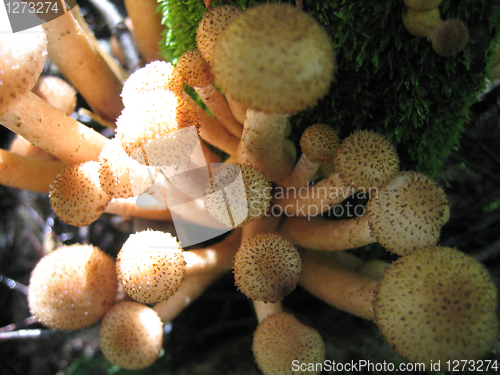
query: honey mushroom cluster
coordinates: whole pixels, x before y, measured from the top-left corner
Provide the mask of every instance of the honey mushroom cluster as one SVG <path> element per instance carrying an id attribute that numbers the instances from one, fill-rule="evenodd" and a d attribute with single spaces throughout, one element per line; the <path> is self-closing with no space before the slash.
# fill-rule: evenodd
<path id="1" fill-rule="evenodd" d="M 443 190 L 434 180 L 420 173 L 400 170 L 399 158 L 391 142 L 373 131 L 356 131 L 341 141 L 329 124 L 312 124 L 300 138 L 301 154 L 297 161 L 295 146 L 289 139 L 290 116 L 316 104 L 335 82 L 335 54 L 327 33 L 310 15 L 291 5 L 263 4 L 243 11 L 229 5 L 208 10 L 197 29 L 197 49 L 184 53 L 175 66 L 163 61 L 153 61 L 124 79 L 101 57 L 71 11 L 45 29 L 46 37 L 29 38 L 26 50 L 13 52 L 16 41 L 0 37 L 0 51 L 22 65 L 28 77 L 0 76 L 15 101 L 0 100 L 0 122 L 57 159 L 49 161 L 13 149 L 1 152 L 2 168 L 16 168 L 16 180 L 0 172 L 0 183 L 47 193 L 53 209 L 61 220 L 75 226 L 87 226 L 106 213 L 172 221 L 172 215 L 164 200 L 146 209 L 138 207 L 137 197 L 151 189 L 168 168 L 179 168 L 196 153 L 191 138 L 180 135 L 191 129 L 205 142 L 229 155 L 226 167 L 213 172 L 206 186 L 168 176 L 163 188 L 183 200 L 203 196 L 203 207 L 211 217 L 234 230 L 225 239 L 210 247 L 186 251 L 170 233 L 148 230 L 131 234 L 114 261 L 97 248 L 85 245 L 62 247 L 41 259 L 30 279 L 30 309 L 39 321 L 51 328 L 68 330 L 84 328 L 101 320 L 100 347 L 112 363 L 131 370 L 150 366 L 161 352 L 164 323 L 172 319 L 222 274 L 233 269 L 236 287 L 252 301 L 259 323 L 254 335 L 253 354 L 263 374 L 291 373 L 290 362 L 323 362 L 326 351 L 320 333 L 298 321 L 291 312 L 284 311 L 281 302 L 298 284 L 329 304 L 363 318 L 374 320 L 393 349 L 409 362 L 481 358 L 490 351 L 498 336 L 497 293 L 491 278 L 479 263 L 455 249 L 438 247 L 440 229 L 449 219 L 449 206 Z M 100 61 L 98 71 L 108 78 L 99 81 L 112 105 L 102 107 L 88 102 L 96 114 L 116 124 L 114 138 L 110 140 L 68 116 L 65 112 L 48 104 L 53 94 L 43 99 L 32 93 L 47 53 L 59 65 L 79 75 L 70 66 L 71 54 L 65 51 L 58 35 L 78 34 L 93 51 L 87 59 Z M 467 28 L 458 21 L 440 21 L 437 1 L 407 1 L 403 21 L 409 33 L 430 38 L 437 53 L 447 57 L 459 52 L 467 40 Z M 347 221 L 305 216 L 313 210 L 318 217 L 357 192 L 369 195 L 365 214 Z M 376 242 L 401 258 L 395 262 L 373 267 L 344 251 Z M 208 115 L 184 90 L 184 84 L 193 87 L 213 116 Z M 197 212 L 182 210 L 183 219 L 203 225 L 208 222 Z M 221 159 L 202 142 L 205 161 L 217 163 Z M 80 76 L 69 79 L 80 93 L 85 81 Z M 43 180 L 28 178 L 41 167 L 47 171 Z M 292 196 L 297 189 L 306 189 L 306 198 Z M 116 296 L 118 284 L 129 295 L 125 298 Z M 231 184 L 240 176 L 244 190 Z M 272 215 L 276 208 L 286 215 Z M 322 166 L 330 173 L 318 173 Z"/>

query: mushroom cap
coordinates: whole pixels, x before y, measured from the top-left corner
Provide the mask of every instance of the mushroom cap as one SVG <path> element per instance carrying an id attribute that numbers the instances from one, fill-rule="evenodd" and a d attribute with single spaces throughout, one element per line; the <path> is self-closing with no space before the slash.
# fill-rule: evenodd
<path id="1" fill-rule="evenodd" d="M 298 251 L 292 243 L 277 234 L 267 233 L 263 233 L 251 237 L 241 245 L 235 256 L 234 265 L 234 273 L 235 283 L 240 291 L 253 300 L 267 302 L 276 302 L 294 290 L 297 285 L 302 267 L 302 263 L 300 255 Z"/>
<path id="2" fill-rule="evenodd" d="M 56 177 L 50 188 L 50 201 L 52 208 L 61 220 L 73 226 L 85 226 L 90 224 L 99 218 L 104 211 L 111 198 L 101 187 L 99 179 L 99 163 L 95 161 L 91 161 L 82 163 L 70 165 L 64 168 Z"/>
<path id="3" fill-rule="evenodd" d="M 157 176 L 158 172 L 155 168 L 146 166 L 131 158 L 124 150 L 119 139 L 114 138 L 107 142 L 101 151 L 99 157 L 99 176 L 100 184 L 106 193 L 115 198 L 126 198 L 136 196 L 142 193 L 152 186 Z"/>
<path id="4" fill-rule="evenodd" d="M 262 4 L 247 10 L 233 19 L 229 24 L 217 42 L 211 64 L 216 81 L 226 93 L 245 106 L 265 112 L 280 113 L 295 113 L 313 105 L 327 93 L 333 78 L 335 55 L 327 33 L 310 15 L 288 4 Z"/>
<path id="5" fill-rule="evenodd" d="M 175 238 L 169 233 L 147 230 L 130 235 L 117 255 L 116 268 L 119 281 L 126 293 L 140 303 L 151 304 L 168 299 L 176 293 L 184 276 L 186 263 L 182 254 L 183 250 Z"/>
<path id="6" fill-rule="evenodd" d="M 407 255 L 419 247 L 434 246 L 438 240 L 441 228 L 449 220 L 449 208 L 447 198 L 441 187 L 432 179 L 420 173 L 414 172 L 401 172 L 388 185 L 374 193 L 367 204 L 366 209 L 371 232 L 378 242 L 389 251 L 401 255 Z"/>
<path id="7" fill-rule="evenodd" d="M 271 198 L 271 185 L 267 180 L 263 174 L 253 167 L 247 164 L 225 164 L 222 169 L 213 174 L 211 184 L 207 187 L 206 192 L 203 198 L 205 207 L 211 216 L 215 218 L 220 222 L 229 227 L 239 227 L 251 221 L 258 219 L 265 215 L 270 204 Z"/>
<path id="8" fill-rule="evenodd" d="M 315 163 L 322 163 L 332 161 L 336 150 L 340 142 L 337 133 L 333 130 L 331 126 L 324 124 L 318 124 L 320 123 L 309 126 L 303 133 L 300 140 L 301 151 L 307 156 L 309 160 Z"/>
<path id="9" fill-rule="evenodd" d="M 64 246 L 46 255 L 39 261 L 31 274 L 28 299 L 31 312 L 41 323 L 53 329 L 72 330 L 77 330 L 96 323 L 111 307 L 116 297 L 117 285 L 114 259 L 95 246 L 78 244 L 69 246 Z"/>
<path id="10" fill-rule="evenodd" d="M 355 132 L 343 140 L 337 149 L 334 159 L 335 170 L 339 175 L 345 185 L 352 186 L 356 189 L 368 191 L 373 188 L 381 187 L 388 183 L 399 169 L 399 158 L 394 147 L 386 138 L 379 134 L 372 131 L 363 130 Z"/>
<path id="11" fill-rule="evenodd" d="M 323 363 L 325 356 L 325 352 L 324 343 L 319 333 L 314 329 L 303 324 L 299 321 L 291 314 L 287 312 L 279 312 L 268 317 L 261 322 L 254 333 L 252 350 L 253 350 L 255 360 L 263 374 L 270 375 L 297 374 L 297 372 L 292 372 L 292 361 L 296 360 L 302 363 Z"/>
<path id="12" fill-rule="evenodd" d="M 400 258 L 387 269 L 379 285 L 374 305 L 375 320 L 383 335 L 396 352 L 411 362 L 426 363 L 453 360 L 476 360 L 486 356 L 498 339 L 497 291 L 491 278 L 484 266 L 472 258 L 455 249 L 444 247 L 429 247 L 420 249 L 407 256 Z"/>
<path id="13" fill-rule="evenodd" d="M 136 370 L 147 367 L 154 363 L 158 357 L 161 351 L 163 343 L 163 325 L 159 316 L 152 308 L 133 301 L 122 301 L 113 306 L 103 319 L 100 328 L 99 337 L 99 341 L 101 349 L 106 358 L 112 363 L 125 369 Z"/>
<path id="14" fill-rule="evenodd" d="M 22 97 L 32 90 L 40 75 L 43 69 L 47 54 L 47 41 L 44 34 L 5 34 L 0 36 L 0 90 L 1 94 L 0 99 L 0 118 L 12 109 Z"/>
<path id="15" fill-rule="evenodd" d="M 469 38 L 469 34 L 467 26 L 461 21 L 457 19 L 453 19 L 444 21 L 433 30 L 431 40 L 434 51 L 439 55 L 445 57 L 450 57 L 455 55 L 459 52 L 463 50 Z"/>
<path id="16" fill-rule="evenodd" d="M 194 109 L 190 106 L 188 102 L 171 92 L 167 91 L 153 91 L 142 95 L 147 104 L 141 108 L 125 107 L 118 119 L 117 118 L 116 138 L 120 140 L 125 151 L 130 155 L 138 148 L 142 145 L 150 141 L 172 133 L 176 130 L 186 128 L 192 126 L 199 127 L 198 117 Z"/>
<path id="17" fill-rule="evenodd" d="M 409 8 L 413 9 L 417 11 L 427 11 L 438 7 L 443 1 L 444 0 L 404 0 L 405 5 Z"/>
<path id="18" fill-rule="evenodd" d="M 204 15 L 198 26 L 196 35 L 197 47 L 206 62 L 211 63 L 214 49 L 218 39 L 232 19 L 242 12 L 239 8 L 229 5 L 224 5 L 226 6 L 213 7 Z"/>
<path id="19" fill-rule="evenodd" d="M 180 76 L 176 73 L 175 68 L 172 64 L 164 61 L 155 61 L 148 64 L 142 68 L 132 73 L 124 83 L 121 95 L 123 103 L 125 107 L 141 107 L 145 105 L 143 98 L 143 94 L 153 91 L 170 91 L 179 96 L 183 91 L 184 87 Z M 147 104 L 147 96 L 145 99 Z"/>
<path id="20" fill-rule="evenodd" d="M 210 66 L 203 58 L 199 50 L 191 50 L 182 54 L 177 63 L 176 70 L 186 84 L 191 87 L 205 87 L 212 83 L 214 79 L 212 72 L 211 74 Z"/>

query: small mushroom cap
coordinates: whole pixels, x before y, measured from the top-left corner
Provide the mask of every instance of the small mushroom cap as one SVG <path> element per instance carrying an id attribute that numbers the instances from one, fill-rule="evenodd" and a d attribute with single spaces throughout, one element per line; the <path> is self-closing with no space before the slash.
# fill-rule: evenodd
<path id="1" fill-rule="evenodd" d="M 432 47 L 437 54 L 444 57 L 450 57 L 455 55 L 459 52 L 463 50 L 469 38 L 469 34 L 467 26 L 460 20 L 455 19 L 445 21 L 439 25 L 433 30 L 432 41 Z"/>
<path id="2" fill-rule="evenodd" d="M 160 318 L 156 312 L 149 307 L 133 301 L 122 301 L 113 306 L 103 319 L 100 328 L 99 337 L 99 341 L 101 349 L 106 358 L 112 363 L 125 369 L 134 370 L 145 368 L 153 364 L 158 357 L 161 351 L 163 343 L 163 325 Z"/>
<path id="3" fill-rule="evenodd" d="M 342 141 L 336 152 L 334 160 L 335 170 L 340 176 L 345 185 L 353 186 L 356 189 L 363 189 L 368 191 L 372 188 L 382 187 L 390 181 L 399 169 L 399 158 L 393 145 L 384 137 L 372 131 L 358 131 L 353 133 Z"/>
<path id="4" fill-rule="evenodd" d="M 191 50 L 182 54 L 177 63 L 176 70 L 186 84 L 191 87 L 205 87 L 212 83 L 214 79 L 212 72 L 211 74 L 210 66 L 203 58 L 199 50 Z"/>
<path id="5" fill-rule="evenodd" d="M 168 299 L 175 294 L 180 286 L 185 273 L 185 267 L 186 263 L 182 254 L 183 250 L 175 238 L 168 233 L 157 231 L 142 231 L 129 236 L 117 256 L 116 265 L 118 280 L 127 294 L 139 302 L 147 304 L 151 304 Z"/>
<path id="6" fill-rule="evenodd" d="M 407 255 L 419 247 L 434 246 L 438 240 L 441 228 L 449 220 L 449 207 L 446 195 L 440 186 L 432 179 L 420 173 L 414 172 L 402 172 L 397 175 L 392 182 L 382 189 L 377 190 L 372 196 L 367 204 L 366 209 L 371 232 L 378 242 L 389 251 L 401 255 Z"/>
<path id="7" fill-rule="evenodd" d="M 64 246 L 48 254 L 40 260 L 31 274 L 28 299 L 31 312 L 41 323 L 53 329 L 72 330 L 77 330 L 96 323 L 111 307 L 116 297 L 117 285 L 114 260 L 96 246 L 76 244 L 78 245 Z"/>
<path id="8" fill-rule="evenodd" d="M 124 150 L 119 140 L 115 138 L 106 143 L 99 156 L 99 177 L 102 188 L 111 196 L 115 198 L 126 198 L 136 196 L 142 193 L 152 186 L 158 173 L 155 168 L 146 166 L 131 158 Z"/>
<path id="9" fill-rule="evenodd" d="M 300 143 L 302 152 L 307 156 L 309 160 L 315 163 L 322 163 L 332 161 L 336 150 L 340 142 L 337 134 L 329 125 L 323 124 L 315 124 L 308 127 L 301 136 Z"/>
<path id="10" fill-rule="evenodd" d="M 212 179 L 212 184 L 207 187 L 204 197 L 204 204 L 210 215 L 228 227 L 239 227 L 251 221 L 258 219 L 265 215 L 270 204 L 271 198 L 271 185 L 267 180 L 263 174 L 251 166 L 246 164 L 226 164 L 222 169 L 213 174 Z"/>
<path id="11" fill-rule="evenodd" d="M 124 83 L 121 95 L 123 103 L 125 107 L 138 107 L 145 105 L 143 99 L 143 94 L 153 91 L 170 91 L 177 95 L 183 92 L 183 84 L 180 76 L 176 73 L 175 68 L 172 64 L 162 61 L 155 61 L 132 73 Z"/>
<path id="12" fill-rule="evenodd" d="M 234 6 L 226 5 L 212 8 L 205 14 L 198 26 L 196 35 L 197 47 L 204 59 L 209 63 L 211 62 L 214 48 L 219 37 L 233 18 L 240 14 L 242 11 Z"/>
<path id="13" fill-rule="evenodd" d="M 497 292 L 495 285 L 484 266 L 472 258 L 455 249 L 443 247 L 420 248 L 408 256 L 400 258 L 387 269 L 380 283 L 374 304 L 375 321 L 385 338 L 397 353 L 411 362 L 424 363 L 428 366 L 431 361 L 444 363 L 449 360 L 476 360 L 486 356 L 498 339 Z"/>
<path id="14" fill-rule="evenodd" d="M 253 236 L 242 244 L 235 256 L 234 265 L 234 274 L 235 282 L 239 290 L 249 298 L 257 301 L 270 302 L 276 302 L 291 292 L 296 288 L 302 267 L 302 262 L 298 251 L 293 244 L 277 234 L 265 233 Z"/>
<path id="15" fill-rule="evenodd" d="M 0 118 L 7 113 L 16 105 L 19 100 L 31 90 L 37 81 L 43 69 L 47 54 L 47 41 L 44 34 L 5 34 L 0 36 Z"/>
<path id="16" fill-rule="evenodd" d="M 224 92 L 228 93 L 236 100 L 249 108 L 271 113 L 295 113 L 313 105 L 327 93 L 333 78 L 335 55 L 327 33 L 310 15 L 288 4 L 262 4 L 247 10 L 232 20 L 217 42 L 211 64 L 216 81 Z"/>
<path id="17" fill-rule="evenodd" d="M 73 226 L 85 226 L 90 224 L 97 220 L 104 211 L 111 198 L 101 187 L 99 179 L 99 163 L 94 161 L 86 162 L 67 166 L 57 175 L 51 186 L 49 195 L 52 208 L 61 220 Z"/>
<path id="18" fill-rule="evenodd" d="M 255 360 L 263 374 L 270 375 L 299 374 L 296 372 L 292 371 L 292 362 L 296 360 L 300 363 L 323 363 L 325 356 L 325 352 L 324 343 L 319 333 L 314 329 L 303 324 L 299 321 L 291 314 L 287 312 L 279 312 L 268 317 L 259 324 L 254 334 L 252 348 Z M 301 372 L 301 374 L 316 374 L 320 372 L 313 371 L 311 372 Z"/>

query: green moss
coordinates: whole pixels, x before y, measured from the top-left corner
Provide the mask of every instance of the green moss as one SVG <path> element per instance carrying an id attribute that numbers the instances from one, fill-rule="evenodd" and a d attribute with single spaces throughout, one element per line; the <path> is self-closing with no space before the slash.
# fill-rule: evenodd
<path id="1" fill-rule="evenodd" d="M 452 58 L 442 58 L 433 51 L 430 42 L 423 38 L 415 38 L 406 31 L 402 22 L 403 0 L 344 1 L 338 0 L 304 0 L 304 9 L 315 17 L 326 29 L 331 37 L 337 56 L 336 82 L 332 85 L 329 95 L 315 107 L 293 117 L 297 135 L 307 126 L 315 122 L 326 122 L 337 128 L 343 137 L 358 129 L 371 129 L 383 134 L 396 144 L 404 169 L 413 169 L 432 175 L 439 172 L 447 155 L 459 146 L 460 135 L 468 118 L 470 105 L 476 101 L 477 94 L 484 89 L 486 63 L 491 53 L 492 40 L 497 37 L 498 31 L 493 25 L 500 25 L 500 6 L 497 1 L 493 2 L 470 0 L 455 1 L 445 0 L 440 8 L 444 19 L 458 17 L 469 25 L 470 39 L 464 51 Z M 190 0 L 184 1 L 160 0 L 167 31 L 164 53 L 168 60 L 173 60 L 186 50 L 195 48 L 195 34 L 197 25 L 206 10 L 202 0 Z M 243 8 L 258 2 L 239 0 L 233 1 L 213 0 L 212 6 L 231 3 Z"/>

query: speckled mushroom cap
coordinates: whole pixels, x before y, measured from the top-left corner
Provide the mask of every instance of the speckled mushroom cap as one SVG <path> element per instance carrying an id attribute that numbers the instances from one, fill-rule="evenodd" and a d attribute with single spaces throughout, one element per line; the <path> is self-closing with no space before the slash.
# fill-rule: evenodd
<path id="1" fill-rule="evenodd" d="M 212 83 L 214 79 L 214 77 L 210 70 L 210 66 L 203 58 L 199 50 L 189 50 L 181 55 L 176 66 L 176 70 L 186 84 L 191 87 L 204 87 Z"/>
<path id="2" fill-rule="evenodd" d="M 271 199 L 271 185 L 262 173 L 248 164 L 228 164 L 212 175 L 212 185 L 207 187 L 204 197 L 204 204 L 210 215 L 228 227 L 239 227 L 264 215 L 269 207 Z"/>
<path id="3" fill-rule="evenodd" d="M 455 249 L 443 247 L 430 247 L 420 249 L 407 256 L 400 258 L 387 269 L 380 283 L 374 304 L 375 321 L 385 338 L 396 352 L 411 362 L 424 363 L 428 366 L 430 361 L 443 363 L 449 360 L 476 360 L 486 356 L 498 339 L 497 292 L 495 285 L 484 266 L 472 258 Z"/>
<path id="4" fill-rule="evenodd" d="M 255 360 L 263 373 L 267 375 L 299 374 L 292 371 L 292 362 L 296 360 L 301 364 L 306 363 L 323 363 L 325 356 L 325 352 L 324 343 L 319 333 L 314 329 L 303 324 L 299 321 L 291 314 L 287 312 L 279 312 L 268 317 L 259 324 L 254 334 L 252 348 Z M 301 374 L 316 374 L 317 372 L 300 372 Z"/>
<path id="5" fill-rule="evenodd" d="M 232 20 L 217 42 L 211 64 L 216 81 L 226 93 L 247 107 L 265 112 L 280 113 L 295 113 L 313 105 L 327 93 L 333 78 L 335 56 L 327 33 L 310 15 L 289 4 L 262 4 L 247 10 Z"/>
<path id="6" fill-rule="evenodd" d="M 142 95 L 147 99 L 147 105 L 141 108 L 125 107 L 118 119 L 117 118 L 116 138 L 120 140 L 124 149 L 129 155 L 143 144 L 151 140 L 164 136 L 177 130 L 191 126 L 199 127 L 198 118 L 194 109 L 190 106 L 188 102 L 169 91 L 155 91 Z"/>
<path id="7" fill-rule="evenodd" d="M 340 176 L 345 185 L 351 186 L 359 190 L 363 189 L 367 191 L 371 188 L 376 188 L 384 186 L 395 174 L 399 169 L 399 158 L 393 145 L 384 137 L 374 132 L 365 130 L 355 132 L 343 140 L 337 149 L 334 159 L 335 170 Z"/>
<path id="8" fill-rule="evenodd" d="M 302 263 L 300 255 L 298 251 L 292 243 L 277 234 L 268 233 L 264 233 L 253 236 L 243 243 L 236 254 L 234 262 L 234 273 L 235 283 L 240 291 L 253 300 L 267 302 L 276 302 L 291 292 L 296 288 L 302 267 Z"/>
<path id="9" fill-rule="evenodd" d="M 114 260 L 96 246 L 76 244 L 78 245 L 64 246 L 48 254 L 39 261 L 31 274 L 28 299 L 31 312 L 41 323 L 53 329 L 76 330 L 96 323 L 112 305 L 116 297 L 117 285 Z"/>
<path id="10" fill-rule="evenodd" d="M 147 230 L 130 235 L 117 255 L 116 265 L 118 280 L 127 294 L 139 302 L 147 304 L 152 304 L 169 298 L 177 292 L 184 276 L 186 263 L 182 254 L 183 250 L 175 238 L 170 233 Z"/>
<path id="11" fill-rule="evenodd" d="M 32 90 L 42 71 L 47 55 L 47 41 L 45 35 L 41 33 L 39 34 L 6 34 L 0 35 L 0 118 L 7 113 L 16 105 L 20 98 Z"/>
<path id="12" fill-rule="evenodd" d="M 114 138 L 107 142 L 101 151 L 99 158 L 99 178 L 102 188 L 110 195 L 115 198 L 126 198 L 139 195 L 152 186 L 158 173 L 156 169 L 152 167 L 148 167 L 131 158 L 124 150 L 119 139 Z"/>
<path id="13" fill-rule="evenodd" d="M 240 14 L 242 10 L 234 6 L 226 5 L 225 6 L 213 7 L 204 15 L 198 26 L 196 35 L 197 47 L 204 59 L 209 63 L 211 62 L 214 48 L 219 37 L 233 18 Z"/>
<path id="14" fill-rule="evenodd" d="M 160 318 L 156 312 L 149 307 L 133 301 L 123 301 L 116 304 L 106 315 L 102 321 L 99 334 L 99 341 L 101 349 L 106 358 L 113 364 L 129 370 L 136 370 L 148 367 L 154 363 L 158 357 L 161 351 L 163 343 L 163 325 Z"/>
<path id="15" fill-rule="evenodd" d="M 336 150 L 339 145 L 340 141 L 338 136 L 331 126 L 324 124 L 315 124 L 308 127 L 301 136 L 300 145 L 302 152 L 307 156 L 309 160 L 315 163 L 320 163 L 333 161 L 333 158 Z"/>
<path id="16" fill-rule="evenodd" d="M 366 206 L 366 211 L 371 232 L 378 242 L 389 251 L 401 255 L 407 255 L 419 247 L 432 246 L 436 245 L 439 237 L 441 228 L 449 219 L 449 209 L 447 197 L 441 187 L 429 177 L 417 172 L 401 172 L 385 187 L 373 194 Z"/>
<path id="17" fill-rule="evenodd" d="M 61 220 L 73 226 L 85 226 L 90 224 L 99 218 L 104 211 L 111 198 L 101 187 L 99 179 L 99 163 L 95 161 L 91 161 L 82 163 L 70 165 L 64 168 L 56 177 L 50 188 L 49 196 L 52 208 Z"/>
<path id="18" fill-rule="evenodd" d="M 154 61 L 131 74 L 125 82 L 123 86 L 121 95 L 123 103 L 125 107 L 135 107 L 145 105 L 141 98 L 144 94 L 153 91 L 163 91 L 167 90 L 172 92 L 177 95 L 183 92 L 183 84 L 180 76 L 176 73 L 175 68 L 172 64 L 164 61 Z"/>

